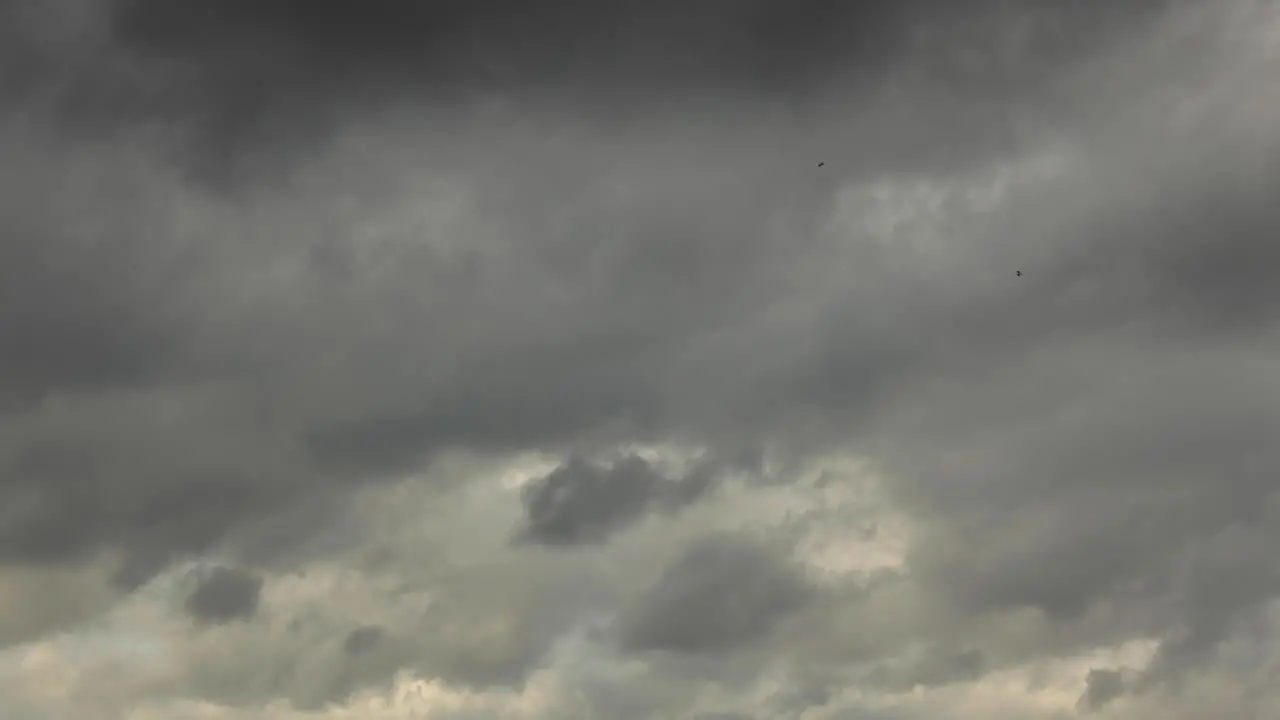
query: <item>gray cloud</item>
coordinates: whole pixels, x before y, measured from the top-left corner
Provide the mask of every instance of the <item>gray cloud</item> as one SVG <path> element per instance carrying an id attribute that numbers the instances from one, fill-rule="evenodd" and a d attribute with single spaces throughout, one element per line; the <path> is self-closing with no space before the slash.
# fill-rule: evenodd
<path id="1" fill-rule="evenodd" d="M 197 585 L 187 598 L 184 606 L 187 612 L 198 621 L 212 623 L 222 623 L 250 618 L 257 612 L 263 581 L 261 577 L 245 569 L 218 566 L 210 569 L 204 577 L 200 578 Z"/>
<path id="2" fill-rule="evenodd" d="M 643 457 L 629 455 L 606 464 L 575 457 L 526 487 L 522 492 L 527 522 L 517 535 L 517 540 L 549 545 L 569 545 L 600 542 L 637 520 L 651 509 L 677 510 L 702 496 L 712 485 L 715 469 L 706 464 L 695 466 L 686 477 L 668 478 Z"/>
<path id="3" fill-rule="evenodd" d="M 1123 675 L 1118 670 L 1104 669 L 1091 669 L 1086 677 L 1086 690 L 1079 700 L 1078 707 L 1087 712 L 1093 712 L 1099 710 L 1109 703 L 1122 695 L 1126 689 Z"/>
<path id="4" fill-rule="evenodd" d="M 725 652 L 739 645 L 763 638 L 786 616 L 803 606 L 809 595 L 809 590 L 802 576 L 782 559 L 747 539 L 728 536 L 712 536 L 698 542 L 662 574 L 657 583 L 639 598 L 622 621 L 620 632 L 622 646 L 633 651 L 655 650 L 695 654 Z"/>
<path id="5" fill-rule="evenodd" d="M 11 574 L 4 642 L 25 642 L 110 605 L 111 589 L 62 609 L 37 607 L 35 589 L 73 572 L 140 592 L 172 561 L 217 552 L 231 564 L 279 570 L 358 541 L 342 534 L 371 488 L 393 479 L 432 485 L 415 503 L 439 503 L 461 480 L 442 463 L 461 450 L 487 457 L 533 450 L 578 458 L 617 444 L 670 441 L 709 448 L 715 458 L 767 450 L 802 458 L 839 448 L 867 459 L 905 526 L 906 569 L 856 592 L 812 587 L 771 551 L 721 538 L 680 549 L 689 535 L 655 538 L 635 520 L 659 508 L 664 529 L 731 506 L 696 478 L 669 482 L 636 457 L 600 468 L 577 459 L 537 481 L 510 514 L 436 540 L 425 620 L 408 636 L 336 623 L 323 641 L 328 660 L 275 682 L 238 669 L 212 674 L 196 695 L 258 703 L 282 693 L 315 708 L 409 668 L 471 688 L 520 687 L 586 619 L 620 610 L 620 649 L 659 675 L 674 664 L 705 680 L 688 656 L 723 658 L 735 683 L 763 668 L 752 648 L 788 658 L 814 687 L 979 684 L 987 673 L 1130 640 L 1160 639 L 1155 661 L 1137 675 L 1135 704 L 1190 683 L 1246 677 L 1220 658 L 1280 593 L 1274 556 L 1280 400 L 1275 394 L 1277 214 L 1269 189 L 1280 185 L 1273 3 L 954 3 L 713 3 L 690 13 L 669 3 L 526 9 L 503 3 L 99 2 L 0 3 L 0 570 Z M 681 557 L 643 593 L 605 570 Z M 505 540 L 514 523 L 535 543 L 592 545 L 577 553 L 518 552 Z M 493 535 L 493 572 L 467 569 L 468 533 Z M 252 612 L 258 589 L 210 603 L 209 619 Z M 428 560 L 405 552 L 384 562 L 399 569 Z M 661 696 L 676 704 L 697 693 L 682 685 Z"/>
<path id="6" fill-rule="evenodd" d="M 374 626 L 363 626 L 350 632 L 344 641 L 343 646 L 344 651 L 351 655 L 360 655 L 379 643 L 382 639 L 384 632 L 381 628 Z"/>
<path id="7" fill-rule="evenodd" d="M 907 690 L 920 686 L 931 687 L 975 680 L 982 677 L 986 671 L 987 662 L 982 651 L 974 649 L 956 651 L 943 647 L 929 647 L 924 655 L 902 668 L 877 668 L 872 671 L 872 679 L 886 686 Z"/>
<path id="8" fill-rule="evenodd" d="M 535 8 L 504 0 L 423 4 L 408 0 L 298 2 L 294 0 L 243 1 L 67 0 L 44 10 L 13 10 L 16 41 L 7 45 L 16 72 L 6 74 L 10 91 L 53 112 L 61 129 L 94 135 L 141 122 L 166 124 L 187 146 L 178 154 L 199 177 L 229 191 L 262 173 L 279 171 L 281 157 L 306 153 L 352 120 L 411 99 L 439 106 L 462 106 L 480 97 L 504 96 L 572 108 L 581 115 L 617 121 L 656 103 L 700 102 L 715 96 L 737 104 L 767 99 L 807 109 L 822 104 L 833 86 L 871 95 L 884 82 L 902 75 L 921 75 L 953 92 L 952 102 L 984 116 L 979 104 L 1029 91 L 1153 17 L 1166 3 L 1127 1 L 1082 10 L 1043 3 L 1012 14 L 999 0 L 978 0 L 963 7 L 931 0 L 850 4 L 813 0 L 800 12 L 770 1 L 701 3 L 696 10 L 670 1 Z"/>
<path id="9" fill-rule="evenodd" d="M 1174 583 L 1178 591 L 1178 620 L 1138 684 L 1139 689 L 1148 689 L 1154 684 L 1180 682 L 1188 672 L 1210 660 L 1223 642 L 1242 630 L 1280 590 L 1280 565 L 1273 560 L 1269 550 L 1276 540 L 1273 515 L 1268 513 L 1258 526 L 1228 528 L 1196 544 L 1175 570 Z"/>

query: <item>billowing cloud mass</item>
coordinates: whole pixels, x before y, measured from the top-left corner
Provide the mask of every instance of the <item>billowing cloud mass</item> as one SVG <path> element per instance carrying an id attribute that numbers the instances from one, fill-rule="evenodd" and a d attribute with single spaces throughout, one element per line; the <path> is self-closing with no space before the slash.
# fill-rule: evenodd
<path id="1" fill-rule="evenodd" d="M 1280 2 L 1056 1 L 522 3 L 392 0 L 0 0 L 0 717 L 17 718 L 291 720 L 303 718 L 979 719 L 1280 717 L 1280 494 L 1280 204 Z"/>
<path id="2" fill-rule="evenodd" d="M 550 545 L 568 545 L 603 541 L 650 510 L 676 510 L 696 500 L 708 490 L 715 477 L 715 471 L 709 464 L 701 464 L 689 470 L 685 476 L 673 479 L 666 477 L 648 461 L 637 455 L 630 455 L 610 462 L 592 462 L 579 457 L 571 457 L 562 465 L 524 488 L 522 496 L 528 523 L 517 536 L 518 540 Z"/>

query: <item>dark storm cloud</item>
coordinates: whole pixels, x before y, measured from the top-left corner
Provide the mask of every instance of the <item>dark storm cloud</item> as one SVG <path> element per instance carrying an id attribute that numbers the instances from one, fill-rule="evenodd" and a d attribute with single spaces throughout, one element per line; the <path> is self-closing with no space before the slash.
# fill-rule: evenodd
<path id="1" fill-rule="evenodd" d="M 358 482 L 409 471 L 448 448 L 564 450 L 610 442 L 677 439 L 738 449 L 777 439 L 810 448 L 846 444 L 881 465 L 893 498 L 918 526 L 909 581 L 957 615 L 976 618 L 1032 606 L 1062 633 L 1103 604 L 1134 620 L 1110 638 L 1166 636 L 1153 679 L 1209 660 L 1218 643 L 1278 590 L 1267 548 L 1277 453 L 1275 242 L 1277 213 L 1267 188 L 1280 186 L 1269 61 L 1233 59 L 1252 50 L 1199 28 L 1173 49 L 1142 34 L 1163 3 L 894 3 L 675 5 L 516 6 L 390 3 L 156 2 L 41 4 L 5 26 L 9 108 L 0 127 L 0 413 L 0 557 L 13 563 L 56 562 L 121 552 L 134 585 L 176 556 L 201 553 L 250 530 L 285 545 L 307 536 Z M 624 647 L 685 653 L 728 652 L 769 632 L 808 592 L 779 560 L 719 540 L 693 549 L 623 618 Z M 943 202 L 938 241 L 879 237 L 865 227 L 874 208 L 843 209 L 875 185 L 949 184 L 1060 139 L 1074 168 L 1054 180 L 1011 180 L 1008 205 L 974 212 Z M 486 638 L 431 637 L 454 654 L 432 668 L 457 682 L 518 682 L 541 660 L 580 607 L 561 597 L 530 615 L 555 619 L 495 652 Z M 573 501 L 547 503 L 550 481 L 530 493 L 531 526 L 565 539 L 609 532 L 651 503 L 652 477 L 605 496 L 585 472 L 560 476 Z M 494 579 L 478 626 L 505 614 L 510 587 Z M 189 180 L 189 152 L 221 174 L 222 194 Z M 1002 648 L 977 647 L 973 656 L 1000 663 Z"/>
<path id="2" fill-rule="evenodd" d="M 9 415 L 12 428 L 2 444 L 4 488 L 11 512 L 0 527 L 0 558 L 20 562 L 63 562 L 92 557 L 106 547 L 126 550 L 117 579 L 125 588 L 136 587 L 174 558 L 204 550 L 223 537 L 225 530 L 270 512 L 287 510 L 282 503 L 305 510 L 308 496 L 296 497 L 296 467 L 281 461 L 278 450 L 255 435 L 262 429 L 249 423 L 235 429 L 241 410 L 226 412 L 230 398 L 219 393 L 162 385 L 139 392 L 109 391 L 86 398 L 64 390 L 34 411 Z"/>
<path id="3" fill-rule="evenodd" d="M 1107 669 L 1091 669 L 1086 677 L 1086 689 L 1076 705 L 1085 712 L 1094 712 L 1101 709 L 1110 702 L 1121 696 L 1125 690 L 1125 682 L 1123 676 L 1119 671 Z"/>
<path id="4" fill-rule="evenodd" d="M 692 99 L 710 89 L 738 94 L 806 94 L 837 70 L 860 69 L 860 76 L 881 74 L 895 51 L 903 47 L 908 26 L 897 3 L 881 1 L 854 5 L 817 0 L 800 13 L 770 2 L 683 4 L 671 2 L 577 3 L 532 6 L 506 0 L 419 2 L 415 0 L 262 0 L 176 0 L 71 0 L 40 11 L 13 9 L 16 43 L 10 44 L 10 92 L 56 109 L 62 127 L 92 134 L 147 119 L 179 126 L 190 168 L 227 189 L 271 163 L 262 157 L 322 142 L 338 125 L 371 112 L 374 107 L 410 99 L 445 105 L 492 93 L 534 94 L 557 104 L 572 103 L 582 114 L 611 115 L 659 97 Z"/>
<path id="5" fill-rule="evenodd" d="M 915 42 L 930 42 L 939 53 L 928 58 L 963 74 L 938 32 L 966 33 L 976 54 L 963 58 L 974 82 L 982 71 L 995 83 L 1030 79 L 1062 58 L 1094 49 L 1094 44 L 1164 3 L 1115 2 L 1104 8 L 1079 9 L 1049 2 L 1029 3 L 1017 14 L 998 0 L 953 4 L 934 0 L 874 1 L 854 4 L 817 0 L 796 4 L 718 0 L 693 6 L 677 2 L 628 0 L 606 5 L 579 2 L 537 7 L 508 0 L 417 2 L 413 0 L 260 0 L 178 0 L 124 0 L 115 4 L 112 20 L 117 39 L 144 52 L 193 60 L 224 75 L 223 81 L 247 79 L 245 73 L 275 71 L 286 79 L 335 84 L 369 78 L 475 85 L 537 82 L 569 85 L 583 81 L 620 82 L 627 90 L 688 85 L 754 92 L 808 92 L 840 72 L 880 73 L 900 61 L 902 52 Z M 1014 27 L 1021 32 L 1014 42 L 1036 43 L 1037 63 L 1017 68 L 997 63 L 1026 48 L 999 43 L 993 48 L 982 45 Z"/>
<path id="6" fill-rule="evenodd" d="M 1235 633 L 1246 630 L 1249 622 L 1263 610 L 1265 603 L 1280 594 L 1280 563 L 1274 557 L 1273 547 L 1280 538 L 1275 530 L 1277 515 L 1272 507 L 1260 521 L 1228 528 L 1200 541 L 1175 569 L 1179 619 L 1138 682 L 1138 689 L 1148 689 L 1155 685 L 1177 683 L 1185 679 L 1186 674 L 1210 661 L 1221 644 Z"/>
<path id="7" fill-rule="evenodd" d="M 263 102 L 266 96 L 249 94 L 248 77 L 314 89 L 354 91 L 354 83 L 418 84 L 428 92 L 469 91 L 534 82 L 570 88 L 578 83 L 620 82 L 625 90 L 669 88 L 683 84 L 751 90 L 795 91 L 794 85 L 812 83 L 838 67 L 836 59 L 870 60 L 877 66 L 905 41 L 904 4 L 878 1 L 852 6 L 831 1 L 809 2 L 803 12 L 766 2 L 713 2 L 690 6 L 674 2 L 570 3 L 534 6 L 505 0 L 418 2 L 411 0 L 346 1 L 251 0 L 167 2 L 135 0 L 118 4 L 113 19 L 116 36 L 127 45 L 149 55 L 192 62 L 243 103 Z"/>
<path id="8" fill-rule="evenodd" d="M 804 606 L 811 592 L 803 577 L 785 560 L 747 538 L 731 536 L 712 536 L 699 541 L 663 573 L 655 585 L 639 597 L 622 621 L 619 634 L 623 647 L 631 651 L 663 651 L 686 654 L 721 653 L 766 637 L 786 616 Z"/>
<path id="9" fill-rule="evenodd" d="M 123 153 L 97 153 L 101 148 L 86 148 L 82 157 L 73 146 L 62 146 L 57 137 L 0 121 L 0 150 L 6 159 L 0 213 L 0 308 L 0 408 L 37 401 L 57 390 L 76 390 L 162 382 L 180 354 L 185 285 L 193 270 L 185 263 L 186 247 L 158 243 L 145 213 L 165 212 L 163 197 L 137 197 L 133 183 L 146 168 Z M 80 232 L 68 232 L 68 218 L 78 217 L 89 222 Z M 127 207 L 140 215 L 116 214 Z"/>
<path id="10" fill-rule="evenodd" d="M 522 493 L 527 525 L 516 535 L 519 541 L 550 545 L 571 545 L 601 542 L 638 520 L 651 509 L 676 510 L 698 499 L 709 489 L 714 478 L 714 469 L 705 465 L 696 467 L 685 477 L 669 478 L 644 458 L 633 454 L 608 463 L 595 462 L 577 456 L 525 487 Z"/>
<path id="11" fill-rule="evenodd" d="M 185 609 L 196 620 L 207 623 L 223 623 L 251 618 L 257 612 L 263 581 L 257 574 L 244 569 L 219 566 L 211 569 L 205 577 L 200 578 L 197 586 L 185 601 Z"/>
<path id="12" fill-rule="evenodd" d="M 903 75 L 924 75 L 954 94 L 952 102 L 987 102 L 1026 92 L 1154 14 L 1164 2 L 1114 2 L 1082 9 L 1049 2 L 1027 4 L 1014 13 L 1000 0 L 948 3 L 935 0 L 808 1 L 801 3 L 717 0 L 692 6 L 675 1 L 530 5 L 509 0 L 418 2 L 414 0 L 173 0 L 67 0 L 15 11 L 11 78 L 20 96 L 55 109 L 63 127 L 93 134 L 139 121 L 159 121 L 177 129 L 190 169 L 230 190 L 292 152 L 317 145 L 350 120 L 410 98 L 439 105 L 498 95 L 566 108 L 584 117 L 623 119 L 654 106 L 704 102 L 707 98 L 811 104 L 837 86 L 847 95 L 870 93 L 883 81 Z"/>
<path id="13" fill-rule="evenodd" d="M 345 639 L 343 645 L 344 652 L 350 655 L 359 655 L 377 645 L 383 638 L 384 632 L 381 628 L 374 626 L 363 626 L 350 632 Z"/>
<path id="14" fill-rule="evenodd" d="M 945 392 L 927 404 L 941 434 L 912 434 L 919 443 L 902 450 L 917 456 L 900 464 L 901 497 L 938 522 L 939 536 L 918 546 L 913 568 L 954 592 L 956 601 L 974 612 L 1031 605 L 1068 624 L 1105 601 L 1148 608 L 1145 622 L 1161 626 L 1173 595 L 1174 628 L 1186 623 L 1185 634 L 1175 633 L 1159 657 L 1207 659 L 1232 618 L 1263 597 L 1274 597 L 1275 562 L 1247 553 L 1248 582 L 1226 555 L 1213 552 L 1185 582 L 1169 587 L 1167 578 L 1181 576 L 1188 552 L 1194 559 L 1219 544 L 1266 533 L 1280 460 L 1266 439 L 1280 429 L 1277 400 L 1271 390 L 1257 340 L 1226 342 L 1215 351 L 1163 341 L 1148 347 L 1118 335 L 1106 340 L 1089 337 L 1054 343 L 1046 353 L 1012 367 L 998 368 L 950 400 Z M 1266 322 L 1245 330 L 1232 315 L 1216 328 L 1188 314 L 1182 331 L 1201 336 L 1250 336 L 1265 330 Z M 1189 286 L 1172 301 L 1218 313 L 1219 299 L 1233 293 Z M 1046 414 L 1041 427 L 993 419 L 1031 406 Z M 1202 584 L 1195 574 L 1210 567 L 1236 579 Z M 1229 541 L 1216 537 L 1223 527 L 1247 527 Z M 977 407 L 989 408 L 991 421 L 979 421 Z M 1099 341 L 1112 346 L 1106 354 L 1088 346 Z"/>

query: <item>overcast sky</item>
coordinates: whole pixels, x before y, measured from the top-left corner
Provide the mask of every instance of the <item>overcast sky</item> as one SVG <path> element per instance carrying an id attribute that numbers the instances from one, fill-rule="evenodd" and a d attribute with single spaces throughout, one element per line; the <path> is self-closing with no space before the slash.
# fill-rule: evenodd
<path id="1" fill-rule="evenodd" d="M 875 720 L 1246 719 L 1280 717 L 1280 38 L 1278 0 L 561 2 L 382 0 L 0 0 L 0 717 L 18 720 L 393 720 Z"/>

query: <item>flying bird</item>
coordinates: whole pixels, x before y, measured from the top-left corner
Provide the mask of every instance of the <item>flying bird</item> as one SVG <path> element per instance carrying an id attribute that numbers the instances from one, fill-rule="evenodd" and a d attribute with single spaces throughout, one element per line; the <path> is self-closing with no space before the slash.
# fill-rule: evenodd
<path id="1" fill-rule="evenodd" d="M 825 162 L 819 162 L 818 165 L 818 167 L 823 167 L 825 164 Z"/>
<path id="2" fill-rule="evenodd" d="M 1016 273 L 1017 276 L 1022 276 L 1022 272 L 1021 270 L 1017 270 Z"/>

